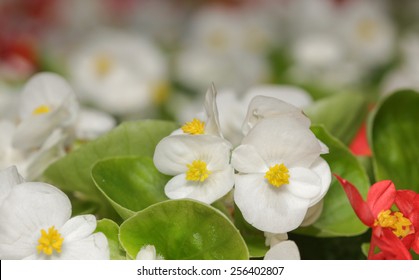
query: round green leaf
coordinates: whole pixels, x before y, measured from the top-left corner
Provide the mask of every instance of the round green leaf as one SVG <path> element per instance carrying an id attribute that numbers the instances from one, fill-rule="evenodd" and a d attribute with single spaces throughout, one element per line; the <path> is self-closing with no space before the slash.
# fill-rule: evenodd
<path id="1" fill-rule="evenodd" d="M 120 228 L 120 241 L 130 257 L 135 258 L 140 249 L 146 245 L 155 245 L 156 251 L 166 259 L 179 260 L 203 259 L 201 260 L 217 259 L 221 260 L 230 259 L 236 260 L 249 258 L 248 251 L 245 243 L 239 232 L 228 218 L 218 210 L 208 205 L 192 200 L 183 199 L 181 200 L 169 200 L 155 204 L 139 212 L 135 215 L 123 222 Z"/>
<path id="2" fill-rule="evenodd" d="M 322 237 L 343 236 L 351 236 L 358 235 L 366 231 L 368 228 L 362 224 L 354 212 L 342 187 L 336 179 L 332 177 L 332 183 L 324 199 L 323 211 L 320 217 L 312 226 L 305 228 L 301 228 L 295 232 Z M 365 198 L 370 185 L 368 177 L 365 170 L 361 164 L 353 154 L 348 149 L 344 144 L 332 136 L 321 126 L 313 126 L 312 129 L 317 138 L 327 145 L 329 149 L 329 153 L 321 156 L 329 163 L 332 173 L 338 175 L 354 184 Z"/>
<path id="3" fill-rule="evenodd" d="M 323 98 L 315 102 L 307 108 L 304 111 L 314 124 L 324 125 L 329 132 L 344 143 L 348 144 L 352 141 L 365 117 L 368 111 L 368 106 L 366 98 L 363 95 L 350 93 L 344 93 L 342 94 L 336 94 L 329 97 Z"/>
<path id="4" fill-rule="evenodd" d="M 97 222 L 97 226 L 95 232 L 102 232 L 107 237 L 110 251 L 110 257 L 112 260 L 125 259 L 126 259 L 126 254 L 125 252 L 120 245 L 118 235 L 119 237 L 119 226 L 114 221 L 107 219 L 103 219 L 98 221 Z"/>
<path id="5" fill-rule="evenodd" d="M 419 164 L 419 127 L 418 123 L 419 117 L 419 93 L 409 90 L 405 90 L 393 94 L 384 99 L 372 116 L 370 124 L 369 138 L 374 157 L 373 163 L 374 167 L 375 177 L 377 181 L 388 179 L 393 181 L 396 187 L 402 189 L 410 189 L 419 192 L 419 172 L 416 171 Z"/>
<path id="6" fill-rule="evenodd" d="M 95 214 L 97 214 L 102 217 L 117 219 L 118 215 L 95 185 L 91 176 L 91 172 L 95 163 L 101 160 L 114 157 L 125 156 L 147 156 L 152 157 L 154 153 L 155 147 L 162 138 L 168 135 L 178 127 L 175 123 L 171 122 L 155 120 L 143 120 L 139 121 L 125 122 L 114 129 L 93 141 L 83 145 L 74 150 L 48 167 L 44 174 L 45 180 L 55 186 L 67 192 L 76 192 L 84 201 L 89 200 L 96 202 L 100 206 Z"/>
<path id="7" fill-rule="evenodd" d="M 122 218 L 126 219 L 135 213 L 155 203 L 168 200 L 163 189 L 170 177 L 159 172 L 155 167 L 151 158 L 147 157 L 124 157 L 122 158 L 112 158 L 100 161 L 95 164 L 92 170 L 92 177 L 96 185 L 109 201 Z"/>

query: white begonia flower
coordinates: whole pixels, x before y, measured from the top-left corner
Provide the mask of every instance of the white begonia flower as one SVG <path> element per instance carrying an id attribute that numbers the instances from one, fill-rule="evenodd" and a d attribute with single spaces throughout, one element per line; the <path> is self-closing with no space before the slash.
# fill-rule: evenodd
<path id="1" fill-rule="evenodd" d="M 199 113 L 198 116 L 189 122 L 186 122 L 180 129 L 173 131 L 172 135 L 186 134 L 191 135 L 204 135 L 202 134 L 210 135 L 214 135 L 220 137 L 222 137 L 218 116 L 218 111 L 216 101 L 217 92 L 213 83 L 207 91 L 205 96 L 204 107 L 205 111 L 203 113 Z"/>
<path id="2" fill-rule="evenodd" d="M 100 30 L 90 37 L 72 56 L 69 67 L 70 76 L 75 85 L 79 90 L 80 98 L 110 113 L 125 117 L 143 113 L 147 110 L 153 108 L 165 100 L 169 92 L 167 63 L 165 58 L 152 41 L 138 34 L 107 30 Z"/>
<path id="3" fill-rule="evenodd" d="M 75 130 L 76 138 L 80 140 L 93 140 L 105 133 L 109 131 L 116 126 L 116 122 L 115 118 L 108 114 L 99 110 L 83 108 L 80 111 L 79 117 L 75 126 Z"/>
<path id="4" fill-rule="evenodd" d="M 136 260 L 163 260 L 164 258 L 159 254 L 157 254 L 155 247 L 152 245 L 146 245 L 141 248 L 136 257 Z"/>
<path id="5" fill-rule="evenodd" d="M 265 255 L 264 260 L 299 260 L 301 259 L 298 247 L 295 242 L 290 240 L 286 240 L 286 241 L 279 242 L 279 243 L 270 248 L 266 254 Z"/>
<path id="6" fill-rule="evenodd" d="M 340 10 L 339 19 L 337 23 L 336 28 L 344 44 L 348 50 L 348 54 L 358 65 L 360 69 L 365 67 L 369 68 L 391 61 L 396 41 L 395 25 L 391 21 L 389 11 L 386 11 L 386 6 L 385 1 L 368 1 L 356 0 L 349 3 Z"/>
<path id="7" fill-rule="evenodd" d="M 300 256 L 298 248 L 294 241 L 288 240 L 288 234 L 284 233 L 274 234 L 275 233 L 263 232 L 266 238 L 265 245 L 271 247 L 265 255 L 264 260 L 299 260 Z"/>
<path id="8" fill-rule="evenodd" d="M 291 231 L 301 225 L 309 207 L 318 203 L 325 196 L 331 181 L 331 172 L 327 162 L 319 156 L 324 150 L 319 141 L 309 129 L 298 120 L 291 116 L 264 118 L 256 124 L 243 139 L 242 144 L 233 151 L 232 158 L 232 165 L 239 173 L 235 175 L 235 185 L 234 200 L 241 211 L 245 220 L 259 230 L 275 233 L 282 233 Z"/>
<path id="9" fill-rule="evenodd" d="M 94 260 L 109 259 L 110 255 L 107 240 L 103 233 L 92 233 L 96 228 L 96 218 L 92 215 L 82 215 L 71 218 L 71 203 L 67 196 L 56 187 L 43 183 L 29 182 L 25 183 L 15 167 L 11 167 L 0 172 L 0 259 L 49 259 L 53 260 L 60 259 L 78 259 L 85 260 L 90 259 Z"/>
<path id="10" fill-rule="evenodd" d="M 74 92 L 67 82 L 59 75 L 52 73 L 40 73 L 33 76 L 24 87 L 20 96 L 19 113 L 20 122 L 15 132 L 13 140 L 13 147 L 20 149 L 26 149 L 39 148 L 53 132 L 55 130 L 59 129 L 64 131 L 71 130 L 77 118 L 79 106 Z"/>
<path id="11" fill-rule="evenodd" d="M 6 168 L 13 165 L 16 165 L 23 176 L 29 180 L 37 179 L 51 163 L 65 154 L 64 143 L 67 137 L 61 130 L 54 130 L 39 148 L 34 150 L 25 150 L 17 149 L 11 144 L 16 131 L 16 125 L 8 120 L 0 121 L 0 169 Z"/>
<path id="12" fill-rule="evenodd" d="M 154 155 L 154 164 L 159 171 L 165 174 L 175 176 L 165 185 L 165 194 L 172 199 L 188 198 L 197 200 L 205 203 L 210 204 L 227 194 L 232 188 L 234 184 L 234 171 L 230 163 L 231 144 L 219 137 L 208 135 L 172 135 L 161 140 L 156 147 Z"/>

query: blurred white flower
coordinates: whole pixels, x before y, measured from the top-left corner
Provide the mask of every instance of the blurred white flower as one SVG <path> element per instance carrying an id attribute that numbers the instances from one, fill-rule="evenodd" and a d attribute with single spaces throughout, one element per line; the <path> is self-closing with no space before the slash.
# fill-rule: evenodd
<path id="1" fill-rule="evenodd" d="M 419 80 L 417 76 L 419 72 L 419 36 L 414 33 L 409 33 L 404 36 L 400 41 L 400 64 L 396 67 L 391 70 L 384 78 L 380 86 L 380 94 L 384 96 L 388 95 L 398 90 L 407 89 L 413 89 L 419 92 Z"/>
<path id="2" fill-rule="evenodd" d="M 173 135 L 162 139 L 156 147 L 154 155 L 154 164 L 159 171 L 165 174 L 175 176 L 165 185 L 165 192 L 168 197 L 172 199 L 189 198 L 210 204 L 228 193 L 233 188 L 234 182 L 234 171 L 230 164 L 230 157 L 231 145 L 225 140 L 219 137 L 208 135 Z"/>
<path id="3" fill-rule="evenodd" d="M 61 130 L 66 134 L 70 135 L 73 126 L 77 118 L 79 106 L 76 96 L 69 84 L 59 75 L 52 73 L 40 73 L 35 75 L 27 82 L 22 91 L 20 97 L 20 101 L 18 105 L 19 115 L 19 122 L 13 137 L 13 147 L 23 150 L 37 148 L 41 147 L 55 130 Z"/>
<path id="4" fill-rule="evenodd" d="M 320 156 L 324 149 L 318 140 L 310 130 L 297 119 L 289 116 L 264 118 L 256 124 L 243 139 L 242 144 L 233 151 L 232 158 L 232 165 L 239 173 L 235 175 L 235 184 L 234 199 L 247 222 L 260 230 L 275 233 L 289 232 L 301 225 L 309 207 L 318 203 L 325 196 L 331 181 L 331 172 L 327 163 Z"/>
<path id="5" fill-rule="evenodd" d="M 110 113 L 125 116 L 144 114 L 165 100 L 169 92 L 168 85 L 168 72 L 166 60 L 159 48 L 150 40 L 138 34 L 119 31 L 101 30 L 96 32 L 81 44 L 78 50 L 74 52 L 70 59 L 69 67 L 70 77 L 79 91 L 80 97 L 83 101 L 89 102 L 98 107 Z"/>
<path id="6" fill-rule="evenodd" d="M 14 166 L 0 172 L 0 259 L 40 259 L 45 260 L 68 259 L 95 260 L 106 259 L 110 257 L 107 239 L 103 233 L 92 233 L 96 228 L 96 218 L 92 215 L 84 215 L 71 218 L 71 203 L 67 196 L 61 191 L 55 187 L 44 183 L 30 182 L 25 183 Z"/>
<path id="7" fill-rule="evenodd" d="M 225 9 L 221 7 L 205 7 L 198 11 L 190 20 L 181 49 L 175 57 L 175 75 L 178 80 L 191 88 L 198 89 L 207 84 L 208 79 L 214 82 L 219 87 L 231 87 L 237 90 L 243 90 L 247 87 L 265 81 L 269 78 L 270 70 L 266 58 L 268 49 L 274 44 L 276 34 L 272 29 L 268 19 L 244 9 Z"/>
<path id="8" fill-rule="evenodd" d="M 0 81 L 0 118 L 3 119 L 7 119 L 12 120 L 14 119 L 19 97 L 18 93 L 16 89 Z"/>
<path id="9" fill-rule="evenodd" d="M 339 20 L 336 25 L 337 30 L 344 45 L 348 50 L 348 59 L 353 59 L 360 69 L 365 67 L 369 70 L 373 68 L 389 62 L 393 57 L 393 53 L 396 41 L 395 25 L 391 20 L 389 14 L 390 11 L 386 10 L 386 1 L 372 1 L 354 0 L 347 3 L 338 14 Z"/>
<path id="10" fill-rule="evenodd" d="M 157 254 L 155 247 L 152 245 L 146 245 L 141 248 L 136 257 L 136 260 L 163 260 L 164 258 L 159 254 Z"/>
<path id="11" fill-rule="evenodd" d="M 76 138 L 80 140 L 94 140 L 99 136 L 109 131 L 116 126 L 116 120 L 110 115 L 104 112 L 97 110 L 93 109 L 81 108 L 77 122 L 75 125 L 75 130 Z"/>

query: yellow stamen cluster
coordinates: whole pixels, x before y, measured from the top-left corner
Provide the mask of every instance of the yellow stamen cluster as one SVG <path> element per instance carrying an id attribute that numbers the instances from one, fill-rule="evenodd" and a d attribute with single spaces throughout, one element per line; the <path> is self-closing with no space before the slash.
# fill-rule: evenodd
<path id="1" fill-rule="evenodd" d="M 366 19 L 364 20 L 359 22 L 358 26 L 357 27 L 357 31 L 360 38 L 366 41 L 370 41 L 374 39 L 374 38 L 377 33 L 377 25 L 374 21 Z"/>
<path id="2" fill-rule="evenodd" d="M 208 178 L 211 173 L 207 168 L 207 164 L 204 161 L 200 160 L 196 160 L 191 163 L 193 164 L 187 164 L 188 169 L 186 173 L 186 180 L 190 181 L 203 182 Z"/>
<path id="3" fill-rule="evenodd" d="M 38 250 L 38 253 L 44 252 L 43 253 L 49 256 L 53 253 L 54 250 L 59 253 L 61 253 L 61 249 L 64 238 L 60 236 L 62 235 L 55 229 L 54 225 L 48 229 L 47 233 L 43 228 L 41 231 L 41 236 L 38 241 L 37 252 Z"/>
<path id="4" fill-rule="evenodd" d="M 99 77 L 103 77 L 107 75 L 111 71 L 113 64 L 112 60 L 106 55 L 100 55 L 95 58 L 94 63 L 95 70 L 97 74 Z"/>
<path id="5" fill-rule="evenodd" d="M 289 180 L 290 174 L 289 176 L 289 171 L 285 165 L 283 164 L 274 164 L 276 165 L 270 167 L 268 171 L 265 173 L 265 177 L 272 186 L 279 187 L 285 184 L 289 184 Z"/>
<path id="6" fill-rule="evenodd" d="M 374 226 L 380 226 L 384 228 L 389 228 L 393 229 L 393 233 L 398 237 L 400 238 L 404 238 L 406 236 L 411 233 L 411 227 L 412 223 L 411 222 L 408 218 L 404 217 L 402 213 L 400 212 L 391 212 L 391 210 L 386 210 L 380 212 L 377 219 L 374 223 Z"/>
<path id="7" fill-rule="evenodd" d="M 184 124 L 181 128 L 182 129 L 184 133 L 195 135 L 204 134 L 205 130 L 205 122 L 203 122 L 195 118 L 190 122 L 188 122 Z"/>
<path id="8" fill-rule="evenodd" d="M 32 112 L 33 115 L 39 115 L 44 114 L 50 112 L 50 107 L 46 105 L 42 104 L 44 105 L 41 105 L 35 108 Z"/>
<path id="9" fill-rule="evenodd" d="M 159 105 L 163 104 L 166 100 L 167 101 L 170 95 L 170 86 L 168 82 L 161 81 L 153 85 L 152 90 L 152 97 L 154 104 Z"/>

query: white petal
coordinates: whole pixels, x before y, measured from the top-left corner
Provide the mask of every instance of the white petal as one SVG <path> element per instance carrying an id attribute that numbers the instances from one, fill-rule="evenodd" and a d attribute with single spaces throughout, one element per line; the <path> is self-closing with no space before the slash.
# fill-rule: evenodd
<path id="1" fill-rule="evenodd" d="M 48 230 L 52 225 L 59 229 L 70 217 L 71 213 L 71 205 L 67 196 L 60 190 L 50 185 L 42 183 L 24 183 L 14 187 L 8 197 L 0 208 L 0 259 L 22 259 L 36 252 L 37 241 L 40 236 L 40 229 Z"/>
<path id="2" fill-rule="evenodd" d="M 305 217 L 301 225 L 303 227 L 309 226 L 310 225 L 317 221 L 321 214 L 323 209 L 323 200 L 320 200 L 320 201 L 313 205 L 314 206 L 309 207 Z"/>
<path id="3" fill-rule="evenodd" d="M 218 137 L 210 135 L 171 135 L 161 140 L 156 147 L 153 160 L 156 167 L 162 173 L 169 175 L 175 175 L 186 172 L 188 163 L 189 165 L 195 160 L 203 160 L 214 169 L 217 169 L 228 164 L 229 157 L 229 153 L 231 146 L 228 142 Z"/>
<path id="4" fill-rule="evenodd" d="M 281 187 L 287 188 L 290 193 L 298 197 L 310 200 L 318 196 L 321 190 L 321 180 L 319 176 L 314 172 L 309 169 L 305 168 L 296 167 L 294 168 L 290 168 L 289 171 L 290 176 L 289 180 L 289 184 Z"/>
<path id="5" fill-rule="evenodd" d="M 329 164 L 322 158 L 320 156 L 310 167 L 310 169 L 318 175 L 321 180 L 321 189 L 319 194 L 315 197 L 310 200 L 310 206 L 312 206 L 316 204 L 326 195 L 331 183 L 332 177 L 332 175 Z"/>
<path id="6" fill-rule="evenodd" d="M 210 88 L 208 89 L 205 97 L 205 101 L 204 105 L 207 118 L 206 122 L 205 133 L 217 136 L 222 137 L 218 115 L 218 110 L 216 102 L 216 97 L 217 93 L 214 84 L 211 84 Z"/>
<path id="7" fill-rule="evenodd" d="M 255 96 L 251 101 L 248 110 L 242 129 L 244 136 L 260 121 L 264 119 L 276 117 L 282 117 L 286 116 L 290 117 L 297 122 L 302 126 L 306 128 L 310 128 L 310 119 L 305 116 L 302 112 L 302 110 L 294 106 L 276 98 L 263 96 Z"/>
<path id="8" fill-rule="evenodd" d="M 297 87 L 291 86 L 275 85 L 271 85 L 265 84 L 267 85 L 261 85 L 255 86 L 249 89 L 245 96 L 245 102 L 246 100 L 248 105 L 254 97 L 259 96 L 264 96 L 278 99 L 298 108 L 303 108 L 309 105 L 313 102 L 311 95 L 302 89 Z"/>
<path id="9" fill-rule="evenodd" d="M 72 218 L 65 223 L 59 230 L 61 234 L 66 242 L 70 242 L 78 240 L 85 238 L 91 234 L 96 228 L 96 220 L 95 216 L 91 215 L 83 215 L 77 216 Z"/>
<path id="10" fill-rule="evenodd" d="M 78 120 L 76 124 L 76 137 L 79 139 L 88 140 L 92 140 L 105 133 L 112 129 L 116 124 L 116 120 L 112 116 L 101 111 L 90 109 L 81 109 Z"/>
<path id="11" fill-rule="evenodd" d="M 156 253 L 156 250 L 154 246 L 152 245 L 146 245 L 141 248 L 136 257 L 136 260 L 159 260 L 163 259 L 161 256 Z"/>
<path id="12" fill-rule="evenodd" d="M 279 243 L 270 249 L 266 254 L 264 258 L 264 260 L 299 260 L 301 259 L 298 247 L 294 241 L 287 240 Z"/>
<path id="13" fill-rule="evenodd" d="M 68 243 L 65 240 L 62 247 L 62 252 L 59 254 L 54 254 L 52 259 L 73 260 L 110 260 L 110 255 L 108 241 L 104 234 L 99 232 L 82 239 L 73 241 Z"/>
<path id="14" fill-rule="evenodd" d="M 178 175 L 171 179 L 165 186 L 165 193 L 169 198 L 174 199 L 188 198 L 197 200 L 205 203 L 210 204 L 227 194 L 232 188 L 234 184 L 234 171 L 231 166 L 227 166 L 224 170 L 216 171 L 210 174 L 208 178 L 203 182 L 186 181 L 185 174 Z"/>
<path id="15" fill-rule="evenodd" d="M 258 122 L 256 126 L 244 137 L 242 144 L 248 144 L 253 145 L 262 158 L 270 165 L 280 163 L 284 163 L 288 168 L 296 166 L 303 167 L 308 167 L 320 156 L 321 148 L 319 142 L 313 133 L 307 128 L 303 126 L 293 118 L 283 117 L 268 118 Z"/>
<path id="16" fill-rule="evenodd" d="M 54 73 L 45 73 L 39 73 L 33 76 L 26 84 L 22 91 L 20 108 L 19 112 L 22 119 L 26 119 L 32 115 L 33 110 L 42 105 L 47 105 L 56 108 L 65 105 L 66 111 L 71 112 L 71 115 L 76 114 L 78 107 L 76 97 L 72 89 L 65 79 Z"/>
<path id="17" fill-rule="evenodd" d="M 288 232 L 297 228 L 302 222 L 308 207 L 309 200 L 296 197 L 284 188 L 276 188 L 269 185 L 264 178 L 263 174 L 249 174 L 243 175 L 237 174 L 235 177 L 235 183 L 234 200 L 242 213 L 246 221 L 261 231 L 265 231 L 273 233 L 281 233 Z"/>
<path id="18" fill-rule="evenodd" d="M 24 182 L 24 181 L 23 177 L 19 174 L 17 169 L 16 166 L 12 166 L 8 168 L 0 171 L 0 207 L 5 199 L 8 197 L 13 187 Z"/>
<path id="19" fill-rule="evenodd" d="M 231 161 L 234 168 L 238 171 L 244 173 L 265 173 L 269 168 L 266 163 L 261 157 L 256 150 L 252 145 L 240 145 L 233 151 Z"/>
<path id="20" fill-rule="evenodd" d="M 24 149 L 38 148 L 42 146 L 42 145 L 54 130 L 60 127 L 62 122 L 67 116 L 67 112 L 63 110 L 55 110 L 47 114 L 37 116 L 29 117 L 23 120 L 17 127 L 12 141 L 15 148 Z"/>

